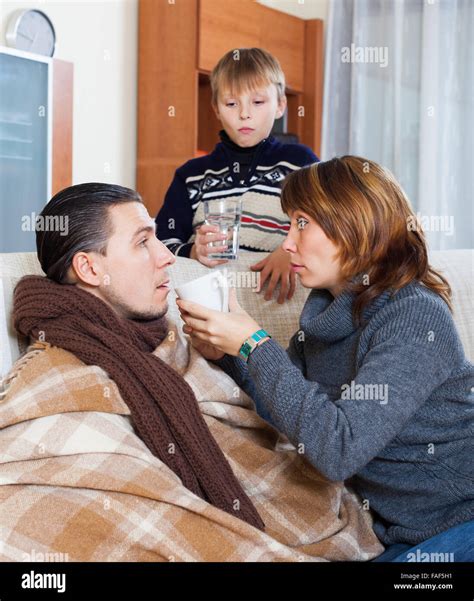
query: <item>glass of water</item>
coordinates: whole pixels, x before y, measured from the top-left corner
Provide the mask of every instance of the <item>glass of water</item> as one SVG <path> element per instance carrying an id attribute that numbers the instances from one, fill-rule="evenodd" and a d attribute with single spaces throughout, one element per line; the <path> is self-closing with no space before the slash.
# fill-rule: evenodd
<path id="1" fill-rule="evenodd" d="M 242 199 L 213 199 L 204 201 L 204 207 L 205 223 L 214 226 L 218 226 L 220 234 L 226 234 L 226 240 L 219 240 L 214 242 L 210 242 L 208 246 L 215 247 L 227 245 L 227 249 L 213 253 L 209 253 L 208 257 L 212 259 L 237 259 L 239 244 L 239 233 L 242 210 Z"/>

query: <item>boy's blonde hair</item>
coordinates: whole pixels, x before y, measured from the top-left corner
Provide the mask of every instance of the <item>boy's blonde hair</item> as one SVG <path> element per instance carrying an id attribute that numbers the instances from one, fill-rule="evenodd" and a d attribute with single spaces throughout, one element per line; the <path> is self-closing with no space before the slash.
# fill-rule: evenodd
<path id="1" fill-rule="evenodd" d="M 274 83 L 277 88 L 277 96 L 279 103 L 285 94 L 285 77 L 278 60 L 266 50 L 259 48 L 240 48 L 228 51 L 219 61 L 211 73 L 210 78 L 213 105 L 217 105 L 218 94 L 224 90 L 230 90 L 231 94 L 238 94 Z"/>

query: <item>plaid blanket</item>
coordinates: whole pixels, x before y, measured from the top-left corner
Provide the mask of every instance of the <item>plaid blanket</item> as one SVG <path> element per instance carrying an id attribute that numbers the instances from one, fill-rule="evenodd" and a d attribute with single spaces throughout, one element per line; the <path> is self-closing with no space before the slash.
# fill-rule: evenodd
<path id="1" fill-rule="evenodd" d="M 330 483 L 307 462 L 288 441 L 255 413 L 251 399 L 219 368 L 207 362 L 173 326 L 167 339 L 154 351 L 183 375 L 195 392 L 207 424 L 266 525 L 265 533 L 203 501 L 184 487 L 178 477 L 148 450 L 132 429 L 128 407 L 121 398 L 117 386 L 100 367 L 86 365 L 66 351 L 38 342 L 30 347 L 28 353 L 15 364 L 5 383 L 0 408 L 0 561 L 66 560 L 75 561 L 310 561 L 367 560 L 384 551 L 371 528 L 371 517 L 354 494 L 341 483 Z"/>

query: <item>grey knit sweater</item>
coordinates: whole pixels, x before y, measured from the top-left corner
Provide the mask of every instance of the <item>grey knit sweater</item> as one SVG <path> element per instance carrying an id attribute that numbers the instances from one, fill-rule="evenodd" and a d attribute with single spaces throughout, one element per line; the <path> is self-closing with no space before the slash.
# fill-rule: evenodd
<path id="1" fill-rule="evenodd" d="M 363 326 L 356 327 L 351 316 L 353 293 L 345 292 L 335 298 L 327 291 L 312 290 L 300 317 L 300 329 L 292 338 L 287 352 L 273 340 L 266 341 L 251 354 L 248 362 L 227 355 L 217 363 L 254 399 L 258 412 L 270 421 L 305 453 L 307 460 L 329 479 L 336 481 L 346 480 L 373 512 L 375 533 L 385 545 L 400 542 L 416 544 L 452 526 L 474 518 L 474 367 L 466 358 L 450 312 L 441 297 L 415 282 L 395 293 L 384 292 L 365 309 Z"/>

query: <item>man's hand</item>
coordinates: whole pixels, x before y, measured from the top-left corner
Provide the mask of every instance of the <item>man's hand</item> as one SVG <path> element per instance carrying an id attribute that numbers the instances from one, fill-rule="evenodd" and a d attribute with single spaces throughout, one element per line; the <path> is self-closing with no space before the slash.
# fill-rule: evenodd
<path id="1" fill-rule="evenodd" d="M 275 288 L 280 280 L 280 290 L 278 298 L 278 303 L 283 304 L 286 299 L 291 300 L 294 294 L 296 286 L 296 278 L 295 274 L 291 269 L 291 255 L 279 247 L 263 260 L 251 266 L 251 270 L 256 271 L 261 271 L 260 281 L 260 285 L 257 293 L 261 291 L 267 279 L 270 278 L 264 298 L 268 301 L 272 298 Z"/>
<path id="2" fill-rule="evenodd" d="M 199 339 L 193 332 L 192 328 L 184 324 L 183 328 L 183 332 L 189 335 L 191 339 L 191 343 L 193 347 L 197 349 L 207 360 L 216 361 L 224 357 L 225 353 L 219 350 L 215 346 L 204 341 Z"/>
<path id="3" fill-rule="evenodd" d="M 219 227 L 206 224 L 197 228 L 195 242 L 191 248 L 190 257 L 197 260 L 207 267 L 213 267 L 228 262 L 228 259 L 210 259 L 207 255 L 227 250 L 227 245 L 211 247 L 207 243 L 226 239 L 226 235 L 219 232 Z"/>
<path id="4" fill-rule="evenodd" d="M 207 346 L 200 346 L 207 353 L 205 358 L 221 358 L 224 353 L 235 356 L 239 356 L 239 351 L 245 340 L 261 328 L 257 322 L 241 308 L 237 300 L 235 288 L 229 288 L 229 312 L 226 313 L 209 309 L 197 303 L 178 299 L 176 302 L 180 311 L 181 316 L 187 327 L 183 331 L 191 336 L 192 345 L 200 350 L 195 342 L 197 338 L 198 343 L 204 342 Z"/>

